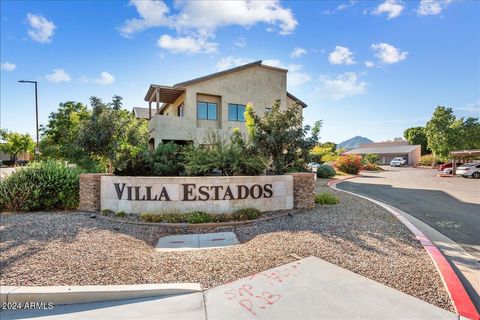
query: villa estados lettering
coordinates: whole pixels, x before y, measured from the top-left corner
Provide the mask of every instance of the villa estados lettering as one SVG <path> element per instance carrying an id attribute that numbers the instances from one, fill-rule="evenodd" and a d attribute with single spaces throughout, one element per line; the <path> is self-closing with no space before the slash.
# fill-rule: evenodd
<path id="1" fill-rule="evenodd" d="M 212 186 L 192 184 L 180 184 L 183 194 L 180 201 L 197 201 L 220 200 L 232 200 L 252 198 L 254 199 L 265 198 L 271 198 L 273 195 L 273 189 L 272 184 L 265 184 L 263 185 L 255 184 L 251 186 L 244 185 Z M 171 201 L 171 198 L 166 188 L 163 186 L 158 190 L 153 190 L 153 186 L 127 186 L 126 183 L 113 183 L 119 200 L 144 201 Z"/>

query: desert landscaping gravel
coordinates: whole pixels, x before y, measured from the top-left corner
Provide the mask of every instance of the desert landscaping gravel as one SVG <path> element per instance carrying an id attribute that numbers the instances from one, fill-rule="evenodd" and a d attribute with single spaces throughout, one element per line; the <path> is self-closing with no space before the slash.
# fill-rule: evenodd
<path id="1" fill-rule="evenodd" d="M 160 236 L 169 234 L 164 229 L 148 226 L 133 225 L 91 218 L 87 214 L 70 212 L 1 214 L 0 239 L 0 285 L 44 286 L 49 285 L 93 285 L 178 282 L 199 282 L 206 289 L 293 261 L 300 257 L 316 256 L 342 267 L 448 310 L 454 310 L 435 267 L 423 248 L 408 229 L 382 208 L 357 197 L 328 189 L 339 197 L 341 203 L 331 206 L 317 206 L 313 209 L 268 221 L 227 229 L 235 231 L 242 244 L 229 248 L 179 252 L 157 252 L 152 248 Z M 317 192 L 326 191 L 325 181 L 318 181 Z"/>

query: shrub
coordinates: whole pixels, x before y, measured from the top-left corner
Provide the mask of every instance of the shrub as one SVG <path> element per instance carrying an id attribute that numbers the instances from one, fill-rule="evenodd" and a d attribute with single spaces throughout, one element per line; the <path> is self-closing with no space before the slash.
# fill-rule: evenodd
<path id="1" fill-rule="evenodd" d="M 420 157 L 419 164 L 423 166 L 431 166 L 436 164 L 436 160 L 434 156 L 432 154 L 428 154 Z"/>
<path id="2" fill-rule="evenodd" d="M 178 223 L 186 222 L 186 217 L 184 214 L 178 213 L 164 213 L 158 214 L 145 212 L 140 215 L 140 219 L 143 221 L 148 222 L 161 223 L 159 222 Z"/>
<path id="3" fill-rule="evenodd" d="M 362 166 L 362 170 L 373 171 L 380 171 L 381 169 L 377 164 L 373 163 L 367 163 Z"/>
<path id="4" fill-rule="evenodd" d="M 74 209 L 78 207 L 79 197 L 79 178 L 80 170 L 70 166 L 64 162 L 49 160 L 48 161 L 34 162 L 23 168 L 16 171 L 4 179 L 0 181 L 0 202 L 7 208 L 16 211 L 29 211 L 63 209 Z"/>
<path id="5" fill-rule="evenodd" d="M 341 171 L 348 174 L 358 174 L 362 167 L 362 157 L 357 155 L 342 155 L 336 160 L 335 165 L 336 168 Z"/>
<path id="6" fill-rule="evenodd" d="M 363 160 L 362 158 L 364 164 L 378 164 L 380 160 L 378 154 L 367 154 L 363 156 Z"/>
<path id="7" fill-rule="evenodd" d="M 252 208 L 247 208 L 243 209 L 240 209 L 231 214 L 234 221 L 238 221 L 253 220 L 258 218 L 261 214 L 261 213 L 258 209 Z"/>
<path id="8" fill-rule="evenodd" d="M 109 215 L 114 213 L 115 212 L 109 209 L 103 209 L 102 211 L 101 209 L 101 214 L 105 216 Z"/>
<path id="9" fill-rule="evenodd" d="M 220 222 L 252 220 L 257 218 L 262 214 L 259 210 L 251 208 L 247 208 L 238 210 L 231 214 L 211 214 L 200 211 L 196 211 L 185 213 L 158 213 L 160 214 L 145 212 L 140 215 L 140 219 L 145 222 L 164 223 L 191 223 L 193 224 L 215 222 L 216 223 Z"/>
<path id="10" fill-rule="evenodd" d="M 235 175 L 258 175 L 264 172 L 265 168 L 265 161 L 258 155 L 258 151 L 249 148 L 239 130 L 234 130 L 229 140 L 224 139 L 217 134 L 210 132 L 205 138 L 204 145 L 198 145 L 190 146 L 184 151 L 186 175 L 198 176 L 209 175 L 215 170 L 220 170 L 222 175 L 230 176 Z"/>
<path id="11" fill-rule="evenodd" d="M 317 177 L 320 178 L 331 178 L 335 176 L 336 174 L 336 173 L 335 169 L 331 166 L 327 164 L 321 164 L 317 169 Z"/>
<path id="12" fill-rule="evenodd" d="M 126 215 L 127 214 L 123 211 L 119 211 L 115 213 L 115 216 L 119 218 L 124 218 Z"/>
<path id="13" fill-rule="evenodd" d="M 339 157 L 339 155 L 335 154 L 331 153 L 333 154 L 326 154 L 322 156 L 321 160 L 326 163 L 335 162 Z"/>
<path id="14" fill-rule="evenodd" d="M 187 214 L 187 222 L 190 223 L 196 224 L 199 223 L 206 223 L 211 222 L 212 218 L 210 214 L 203 212 L 199 211 L 195 211 Z"/>
<path id="15" fill-rule="evenodd" d="M 333 205 L 338 203 L 339 201 L 339 200 L 336 196 L 332 194 L 327 192 L 322 192 L 324 193 L 317 194 L 315 197 L 315 203 L 320 204 L 324 204 Z"/>

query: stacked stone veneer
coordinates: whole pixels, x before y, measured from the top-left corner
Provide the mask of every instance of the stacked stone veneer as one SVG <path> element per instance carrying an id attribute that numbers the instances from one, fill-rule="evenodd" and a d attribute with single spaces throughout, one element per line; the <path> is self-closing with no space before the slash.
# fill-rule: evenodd
<path id="1" fill-rule="evenodd" d="M 315 205 L 315 183 L 316 177 L 315 173 L 292 173 L 293 179 L 293 190 L 294 204 L 294 208 L 299 209 L 313 208 Z"/>
<path id="2" fill-rule="evenodd" d="M 80 174 L 80 183 L 79 206 L 79 211 L 95 212 L 100 211 L 101 207 L 101 177 L 110 174 L 105 174 L 97 173 L 99 174 L 91 173 L 87 174 Z"/>

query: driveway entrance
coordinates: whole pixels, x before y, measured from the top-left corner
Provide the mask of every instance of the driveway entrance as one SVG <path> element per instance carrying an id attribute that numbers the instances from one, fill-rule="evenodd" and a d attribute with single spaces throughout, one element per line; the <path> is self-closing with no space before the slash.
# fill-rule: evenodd
<path id="1" fill-rule="evenodd" d="M 439 171 L 431 169 L 407 168 L 397 168 L 383 167 L 386 171 L 375 173 L 365 173 L 360 177 L 340 183 L 337 188 L 371 197 L 396 207 L 416 217 L 456 242 L 474 256 L 480 259 L 480 180 L 457 177 L 437 177 Z"/>

